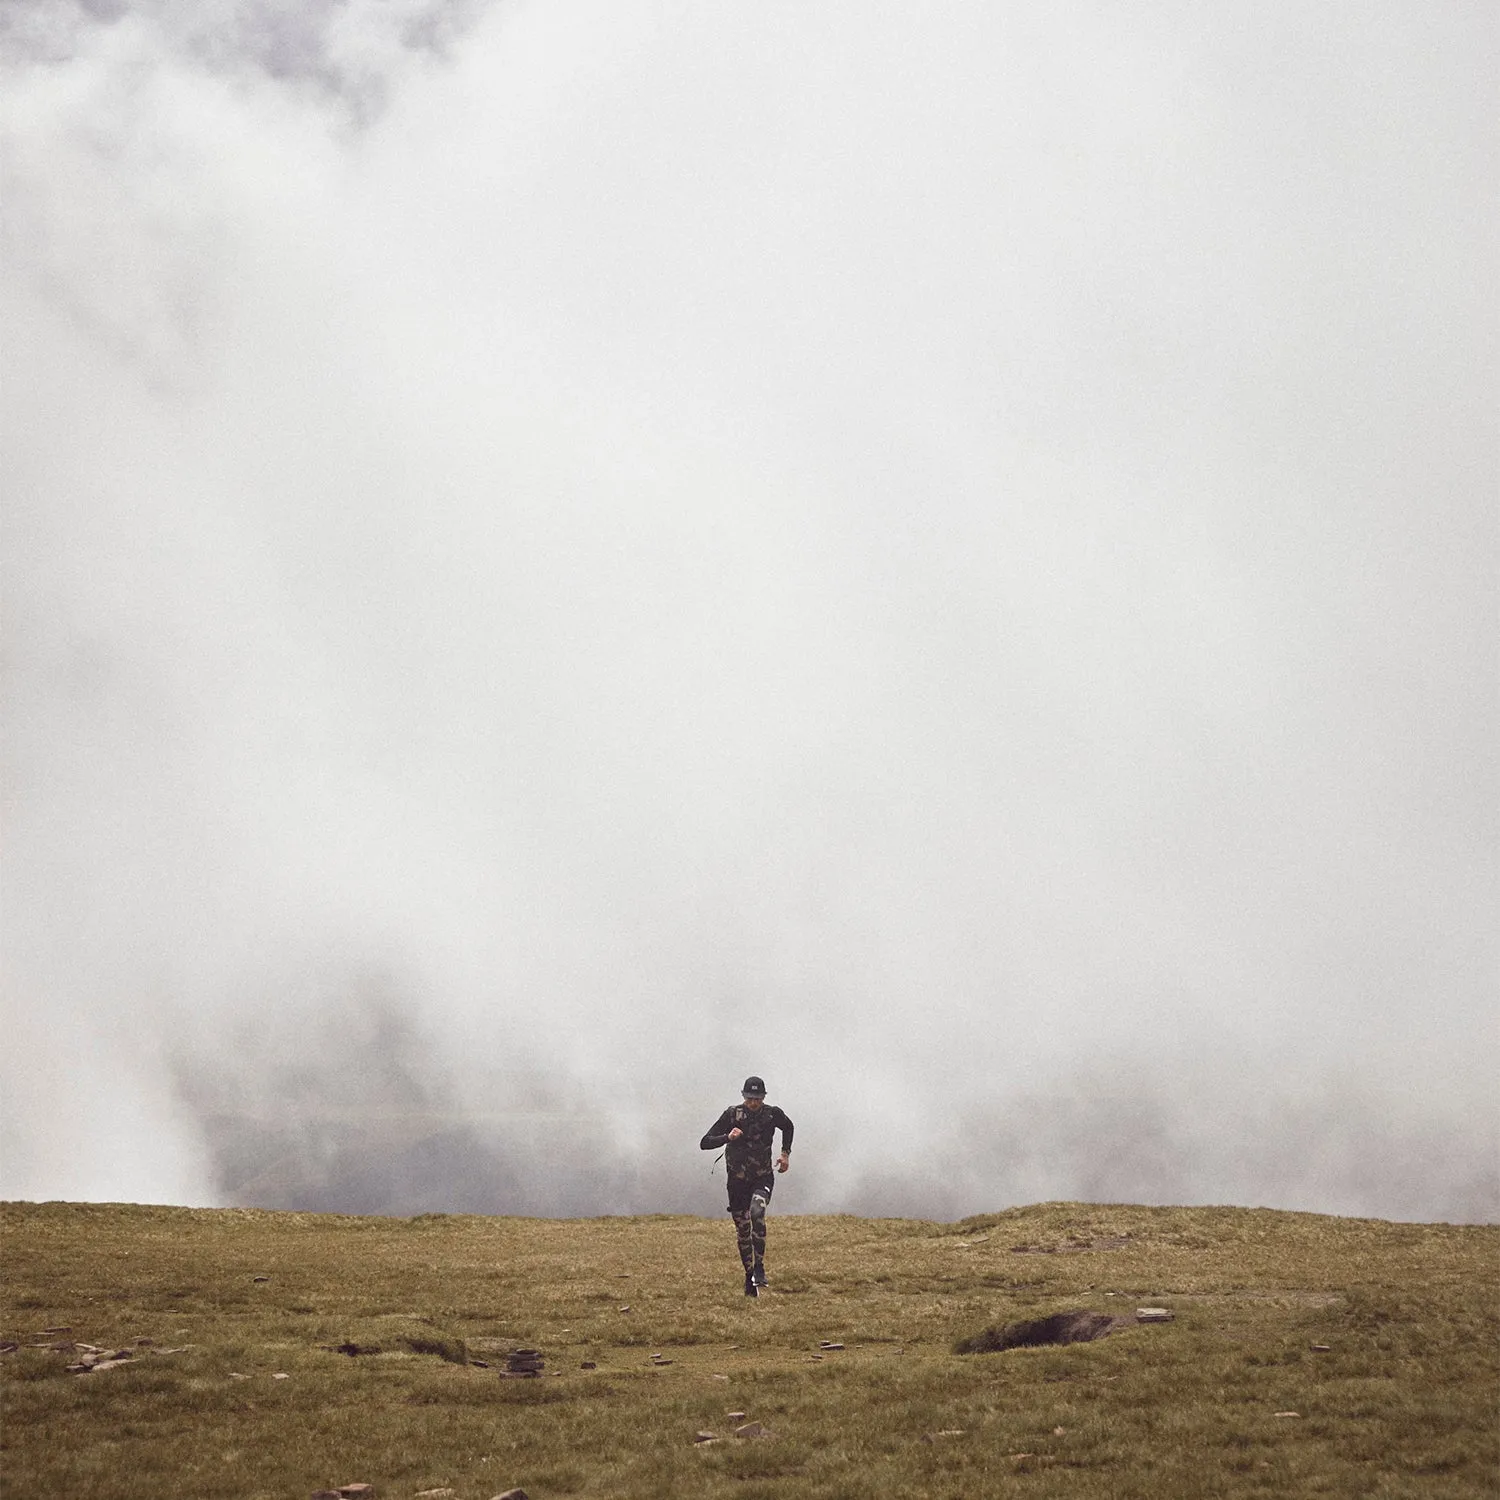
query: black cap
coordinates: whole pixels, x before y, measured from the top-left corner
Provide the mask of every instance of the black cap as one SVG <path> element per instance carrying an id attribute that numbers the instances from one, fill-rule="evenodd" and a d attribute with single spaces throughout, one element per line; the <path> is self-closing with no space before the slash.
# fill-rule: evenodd
<path id="1" fill-rule="evenodd" d="M 752 1075 L 745 1080 L 742 1090 L 742 1096 L 749 1098 L 764 1098 L 766 1094 L 766 1088 L 764 1082 L 760 1077 Z"/>

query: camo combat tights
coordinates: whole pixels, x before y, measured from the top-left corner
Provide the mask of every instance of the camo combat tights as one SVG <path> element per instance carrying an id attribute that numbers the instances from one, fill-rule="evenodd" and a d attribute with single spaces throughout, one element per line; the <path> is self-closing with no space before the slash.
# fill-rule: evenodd
<path id="1" fill-rule="evenodd" d="M 735 1224 L 739 1253 L 745 1270 L 748 1274 L 763 1263 L 766 1239 L 766 1213 L 773 1185 L 770 1180 L 744 1181 L 731 1179 L 729 1186 L 729 1212 Z"/>

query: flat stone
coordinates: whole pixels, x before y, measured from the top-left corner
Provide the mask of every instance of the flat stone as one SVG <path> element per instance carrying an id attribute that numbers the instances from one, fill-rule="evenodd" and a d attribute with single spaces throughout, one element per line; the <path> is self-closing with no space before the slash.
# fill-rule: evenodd
<path id="1" fill-rule="evenodd" d="M 735 1428 L 735 1436 L 739 1438 L 752 1439 L 764 1438 L 772 1436 L 771 1432 L 758 1421 L 752 1421 Z"/>
<path id="2" fill-rule="evenodd" d="M 1331 1346 L 1324 1343 L 1312 1343 L 1309 1347 L 1312 1352 L 1331 1352 Z"/>
<path id="3" fill-rule="evenodd" d="M 580 1363 L 580 1369 L 586 1370 L 598 1369 L 597 1362 L 590 1360 L 585 1360 Z"/>
<path id="4" fill-rule="evenodd" d="M 272 1379 L 277 1380 L 286 1380 L 290 1378 L 288 1373 L 282 1372 L 277 1372 L 272 1374 Z"/>
<path id="5" fill-rule="evenodd" d="M 726 1413 L 726 1419 L 730 1421 L 739 1422 L 744 1421 L 747 1416 L 746 1411 L 731 1411 Z"/>
<path id="6" fill-rule="evenodd" d="M 824 1340 L 826 1341 L 820 1341 L 819 1348 L 825 1351 L 840 1351 L 845 1349 L 844 1343 Z"/>
<path id="7" fill-rule="evenodd" d="M 443 1500 L 443 1497 L 455 1496 L 456 1492 L 453 1488 L 445 1487 L 439 1487 L 416 1492 L 418 1500 Z"/>
<path id="8" fill-rule="evenodd" d="M 1300 1418 L 1300 1413 L 1296 1411 L 1280 1411 L 1273 1413 L 1276 1418 Z"/>
<path id="9" fill-rule="evenodd" d="M 694 1439 L 695 1443 L 702 1443 L 716 1441 L 716 1434 L 710 1431 L 702 1430 L 695 1433 Z"/>
<path id="10" fill-rule="evenodd" d="M 522 1488 L 513 1488 L 492 1497 L 492 1500 L 529 1500 L 527 1493 Z"/>
<path id="11" fill-rule="evenodd" d="M 1136 1308 L 1136 1318 L 1139 1323 L 1159 1323 L 1173 1321 L 1174 1313 L 1169 1309 L 1153 1307 Z"/>
<path id="12" fill-rule="evenodd" d="M 373 1485 L 362 1482 L 354 1482 L 339 1486 L 337 1493 L 346 1500 L 365 1500 L 365 1497 L 373 1497 L 376 1492 Z"/>

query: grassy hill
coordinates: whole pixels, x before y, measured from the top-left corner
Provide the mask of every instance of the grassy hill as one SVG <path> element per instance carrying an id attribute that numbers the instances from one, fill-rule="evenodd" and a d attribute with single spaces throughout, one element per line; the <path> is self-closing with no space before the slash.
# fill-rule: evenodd
<path id="1" fill-rule="evenodd" d="M 7 1204 L 0 1213 L 4 1255 L 0 1369 L 5 1491 L 18 1497 L 295 1497 L 361 1480 L 386 1500 L 437 1490 L 479 1500 L 522 1486 L 531 1500 L 559 1497 L 854 1497 L 1491 1496 L 1500 1493 L 1499 1227 L 1394 1224 L 1257 1210 L 1048 1204 L 952 1223 L 772 1215 L 767 1297 L 743 1298 L 728 1217 L 543 1220 L 427 1215 L 408 1220 L 115 1205 Z M 953 1344 L 990 1326 L 1077 1308 L 1113 1314 L 1121 1326 L 1096 1342 L 960 1356 Z M 541 1378 L 501 1378 L 507 1352 L 539 1348 L 547 1364 Z M 73 1375 L 83 1344 L 132 1356 L 114 1367 Z M 1170 1308 L 1171 1323 L 1137 1324 L 1143 1305 Z M 760 1422 L 770 1436 L 735 1437 L 744 1422 Z"/>

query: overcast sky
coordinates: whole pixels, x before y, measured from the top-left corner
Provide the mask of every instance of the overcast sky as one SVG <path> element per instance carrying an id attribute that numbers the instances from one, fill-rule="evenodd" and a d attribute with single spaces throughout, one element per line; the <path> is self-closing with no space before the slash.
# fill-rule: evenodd
<path id="1" fill-rule="evenodd" d="M 1496 629 L 1496 17 L 1489 3 L 1245 3 L 479 0 L 21 0 L 4 8 L 5 1026 L 0 1191 L 6 1196 L 564 1212 L 719 1208 L 697 1138 L 753 1070 L 799 1124 L 785 1209 L 957 1214 L 1043 1198 L 1227 1201 L 1417 1218 L 1497 1218 Z"/>

